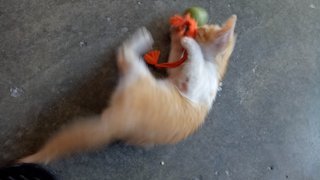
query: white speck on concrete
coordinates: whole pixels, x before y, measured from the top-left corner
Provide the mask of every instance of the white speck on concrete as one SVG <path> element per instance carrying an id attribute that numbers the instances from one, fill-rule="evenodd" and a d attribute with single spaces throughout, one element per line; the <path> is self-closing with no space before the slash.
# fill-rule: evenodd
<path id="1" fill-rule="evenodd" d="M 11 87 L 10 90 L 10 96 L 15 98 L 19 97 L 24 93 L 23 89 L 16 87 Z"/>
<path id="2" fill-rule="evenodd" d="M 218 175 L 220 173 L 217 171 L 215 171 L 215 175 Z"/>
<path id="3" fill-rule="evenodd" d="M 128 32 L 128 28 L 127 27 L 123 27 L 122 29 L 121 27 L 121 32 L 124 33 Z"/>
<path id="4" fill-rule="evenodd" d="M 143 3 L 139 1 L 137 2 L 139 6 L 140 5 Z"/>
<path id="5" fill-rule="evenodd" d="M 221 82 L 220 82 L 217 90 L 218 92 L 222 91 L 222 87 L 223 83 Z"/>
<path id="6" fill-rule="evenodd" d="M 228 176 L 230 176 L 230 174 L 228 170 L 225 170 L 225 174 Z"/>
<path id="7" fill-rule="evenodd" d="M 80 47 L 84 47 L 87 46 L 87 42 L 86 41 L 82 41 L 79 43 Z"/>
<path id="8" fill-rule="evenodd" d="M 268 166 L 268 170 L 273 170 L 275 168 L 272 166 Z"/>
<path id="9" fill-rule="evenodd" d="M 164 161 L 161 161 L 160 164 L 161 165 L 163 166 L 165 163 Z"/>
<path id="10" fill-rule="evenodd" d="M 257 65 L 255 65 L 255 66 L 252 70 L 253 73 L 255 73 L 257 68 Z"/>
<path id="11" fill-rule="evenodd" d="M 107 21 L 110 22 L 111 20 L 111 18 L 109 17 L 107 17 Z"/>
<path id="12" fill-rule="evenodd" d="M 231 5 L 230 4 L 227 5 L 230 9 Z"/>
<path id="13" fill-rule="evenodd" d="M 310 4 L 310 6 L 309 7 L 313 9 L 315 9 L 316 8 L 314 4 Z"/>

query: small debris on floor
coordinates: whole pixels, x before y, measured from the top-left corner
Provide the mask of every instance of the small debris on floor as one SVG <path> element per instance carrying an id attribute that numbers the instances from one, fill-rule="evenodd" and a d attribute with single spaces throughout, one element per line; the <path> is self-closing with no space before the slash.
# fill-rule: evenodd
<path id="1" fill-rule="evenodd" d="M 164 161 L 161 161 L 160 164 L 161 165 L 163 166 L 165 163 Z"/>
<path id="2" fill-rule="evenodd" d="M 272 166 L 268 166 L 268 170 L 273 170 L 275 168 Z"/>
<path id="3" fill-rule="evenodd" d="M 316 8 L 314 4 L 310 4 L 310 6 L 309 7 L 313 9 L 315 9 Z"/>
<path id="4" fill-rule="evenodd" d="M 252 70 L 253 73 L 255 73 L 257 68 L 257 65 L 255 65 L 255 66 Z"/>
<path id="5" fill-rule="evenodd" d="M 218 86 L 217 92 L 218 90 L 218 92 L 222 91 L 222 87 L 223 83 L 221 81 Z"/>
<path id="6" fill-rule="evenodd" d="M 228 176 L 230 176 L 230 174 L 228 170 L 225 170 L 225 174 Z"/>
<path id="7" fill-rule="evenodd" d="M 23 89 L 16 87 L 11 87 L 10 90 L 10 95 L 11 97 L 15 97 L 15 98 L 19 97 L 24 93 Z"/>
<path id="8" fill-rule="evenodd" d="M 137 2 L 139 6 L 140 5 L 143 3 L 139 1 Z"/>
<path id="9" fill-rule="evenodd" d="M 218 175 L 220 173 L 217 171 L 215 171 L 215 175 Z"/>
<path id="10" fill-rule="evenodd" d="M 79 43 L 80 47 L 84 47 L 87 46 L 87 42 L 86 41 L 82 41 Z"/>

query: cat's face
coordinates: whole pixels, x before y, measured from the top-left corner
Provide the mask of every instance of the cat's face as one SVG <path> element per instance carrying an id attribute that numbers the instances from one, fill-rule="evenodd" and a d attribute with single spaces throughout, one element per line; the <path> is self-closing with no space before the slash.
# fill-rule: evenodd
<path id="1" fill-rule="evenodd" d="M 197 42 L 204 45 L 211 46 L 217 50 L 219 51 L 223 51 L 228 46 L 228 42 L 233 38 L 234 38 L 234 30 L 236 22 L 237 16 L 233 15 L 226 21 L 222 27 L 216 24 L 209 25 L 205 25 L 199 28 L 198 27 L 196 38 Z"/>
<path id="2" fill-rule="evenodd" d="M 236 36 L 234 32 L 237 16 L 233 15 L 226 21 L 222 27 L 218 25 L 205 25 L 199 28 L 197 32 L 196 39 L 200 46 L 202 50 L 205 59 L 211 61 L 215 63 L 219 72 L 219 79 L 222 80 L 228 64 L 229 59 L 232 53 L 235 44 Z"/>

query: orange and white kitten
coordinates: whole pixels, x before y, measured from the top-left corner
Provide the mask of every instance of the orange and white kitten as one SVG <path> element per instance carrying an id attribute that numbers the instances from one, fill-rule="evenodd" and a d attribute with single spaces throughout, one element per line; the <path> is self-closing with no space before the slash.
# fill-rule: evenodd
<path id="1" fill-rule="evenodd" d="M 151 49 L 153 40 L 149 32 L 144 28 L 139 29 L 136 33 L 119 48 L 117 61 L 121 74 L 120 81 L 111 99 L 110 106 L 104 110 L 102 114 L 98 116 L 89 118 L 85 121 L 79 122 L 72 124 L 55 135 L 36 153 L 19 160 L 19 162 L 32 163 L 47 163 L 62 156 L 75 152 L 97 148 L 103 145 L 108 144 L 115 140 L 121 140 L 129 144 L 145 146 L 159 144 L 171 144 L 179 142 L 194 132 L 204 121 L 216 96 L 219 84 L 226 70 L 227 64 L 235 43 L 235 38 L 234 31 L 236 20 L 236 16 L 232 15 L 222 27 L 215 25 L 209 25 L 199 28 L 196 38 L 183 37 L 176 30 L 172 29 L 171 36 L 172 40 L 169 61 L 175 61 L 181 57 L 181 49 L 184 48 L 188 51 L 188 59 L 184 64 L 177 68 L 168 70 L 169 78 L 165 79 L 155 79 L 147 67 L 142 58 L 142 54 Z"/>

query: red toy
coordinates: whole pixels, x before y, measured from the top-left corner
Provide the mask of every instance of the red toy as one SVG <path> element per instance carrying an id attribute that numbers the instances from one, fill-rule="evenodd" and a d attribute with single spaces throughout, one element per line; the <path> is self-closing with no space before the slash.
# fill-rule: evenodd
<path id="1" fill-rule="evenodd" d="M 178 28 L 179 31 L 183 31 L 184 36 L 194 37 L 196 36 L 197 26 L 197 22 L 191 17 L 189 13 L 185 15 L 184 16 L 176 15 L 170 18 L 170 25 L 173 27 Z M 147 63 L 153 65 L 158 68 L 173 68 L 177 67 L 186 61 L 188 57 L 187 53 L 184 49 L 183 51 L 183 55 L 180 59 L 175 62 L 168 63 L 170 62 L 158 64 L 159 57 L 160 55 L 160 51 L 158 50 L 154 50 L 144 55 L 144 58 Z"/>

